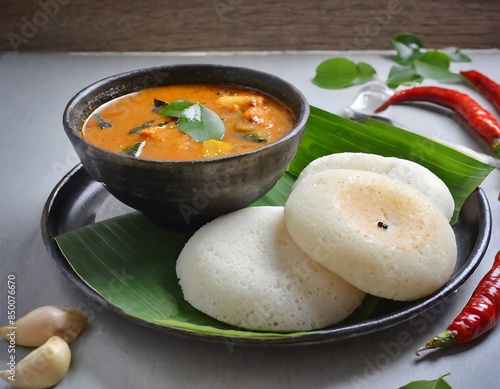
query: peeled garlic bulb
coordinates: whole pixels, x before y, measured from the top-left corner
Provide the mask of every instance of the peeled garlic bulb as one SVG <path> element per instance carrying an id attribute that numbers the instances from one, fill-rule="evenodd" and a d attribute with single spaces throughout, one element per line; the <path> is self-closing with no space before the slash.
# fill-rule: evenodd
<path id="1" fill-rule="evenodd" d="M 17 320 L 14 325 L 6 326 L 0 328 L 0 333 L 4 338 L 8 339 L 8 335 L 12 332 L 13 326 L 15 329 L 15 341 L 17 345 L 31 347 L 37 347 L 45 343 L 51 336 L 58 336 L 68 343 L 73 342 L 86 327 L 88 320 L 80 310 L 69 308 L 61 308 L 53 306 L 42 306 L 34 310 Z"/>
<path id="2" fill-rule="evenodd" d="M 33 351 L 18 363 L 15 370 L 8 370 L 0 371 L 0 377 L 13 386 L 17 388 L 32 389 L 42 389 L 52 387 L 62 380 L 69 368 L 71 357 L 71 352 L 67 343 L 61 337 L 53 336 L 38 348 Z"/>

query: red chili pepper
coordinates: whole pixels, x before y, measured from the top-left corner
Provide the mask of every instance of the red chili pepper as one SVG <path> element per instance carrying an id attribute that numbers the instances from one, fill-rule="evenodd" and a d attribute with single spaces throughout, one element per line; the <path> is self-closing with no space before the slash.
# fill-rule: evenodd
<path id="1" fill-rule="evenodd" d="M 494 105 L 496 109 L 500 112 L 500 84 L 499 84 L 478 71 L 472 70 L 468 71 L 461 71 L 460 73 L 481 93 Z"/>
<path id="2" fill-rule="evenodd" d="M 468 95 L 454 90 L 439 87 L 429 86 L 423 86 L 402 90 L 396 93 L 388 99 L 385 103 L 375 110 L 376 113 L 383 111 L 391 105 L 397 103 L 411 101 L 422 101 L 434 103 L 452 110 L 455 112 L 473 128 L 490 146 L 496 154 L 500 156 L 500 124 L 496 119 L 494 115 L 482 107 Z"/>
<path id="3" fill-rule="evenodd" d="M 477 338 L 492 328 L 500 317 L 500 250 L 495 257 L 493 265 L 489 271 L 482 279 L 476 288 L 467 304 L 446 330 L 431 339 L 422 347 L 417 350 L 417 356 L 420 351 L 440 347 L 469 342 Z"/>

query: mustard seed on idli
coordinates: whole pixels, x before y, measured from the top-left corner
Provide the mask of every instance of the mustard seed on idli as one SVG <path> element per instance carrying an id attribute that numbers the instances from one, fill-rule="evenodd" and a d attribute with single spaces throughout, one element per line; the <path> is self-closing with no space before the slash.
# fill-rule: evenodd
<path id="1" fill-rule="evenodd" d="M 454 233 L 448 221 L 431 200 L 413 187 L 385 175 L 366 171 L 347 169 L 332 169 L 313 174 L 305 178 L 291 193 L 285 207 L 285 220 L 289 232 L 299 246 L 314 259 L 360 289 L 373 295 L 396 300 L 413 300 L 429 295 L 445 284 L 451 276 L 455 266 L 457 251 Z"/>
<path id="2" fill-rule="evenodd" d="M 311 162 L 301 173 L 295 184 L 296 187 L 305 177 L 318 172 L 330 169 L 348 169 L 363 170 L 386 175 L 410 185 L 431 198 L 449 221 L 454 213 L 455 203 L 450 191 L 444 182 L 430 170 L 419 164 L 408 160 L 392 157 L 384 157 L 379 155 L 363 153 L 353 153 L 347 152 L 345 153 L 332 154 L 317 159 Z"/>
<path id="3" fill-rule="evenodd" d="M 326 327 L 339 322 L 349 316 L 360 304 L 365 294 L 311 259 L 300 249 L 288 233 L 285 225 L 283 207 L 272 207 L 267 206 L 245 208 L 223 216 L 205 225 L 190 238 L 179 256 L 176 270 L 185 299 L 196 308 L 208 315 L 233 326 L 250 330 L 279 332 L 304 331 Z"/>

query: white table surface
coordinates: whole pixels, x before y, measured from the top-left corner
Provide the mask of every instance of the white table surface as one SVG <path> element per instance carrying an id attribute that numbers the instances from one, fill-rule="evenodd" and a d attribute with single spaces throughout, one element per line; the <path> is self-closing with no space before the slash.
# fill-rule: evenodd
<path id="1" fill-rule="evenodd" d="M 10 273 L 16 276 L 16 308 L 18 317 L 36 307 L 49 304 L 81 309 L 90 317 L 89 327 L 71 347 L 73 355 L 70 371 L 57 388 L 385 388 L 397 388 L 413 380 L 432 379 L 451 372 L 446 379 L 454 389 L 465 388 L 496 389 L 500 387 L 500 371 L 498 364 L 500 329 L 496 329 L 473 343 L 415 357 L 415 350 L 429 338 L 447 327 L 465 304 L 478 281 L 491 265 L 494 255 L 500 248 L 500 201 L 500 170 L 493 171 L 481 185 L 488 197 L 493 214 L 493 228 L 491 242 L 482 262 L 474 273 L 453 297 L 413 320 L 373 334 L 325 344 L 296 347 L 245 347 L 191 340 L 161 333 L 123 319 L 88 300 L 59 271 L 43 244 L 40 231 L 40 219 L 43 206 L 53 187 L 78 161 L 62 128 L 61 118 L 66 102 L 81 88 L 103 77 L 127 70 L 155 65 L 186 63 L 213 63 L 244 66 L 270 72 L 291 82 L 304 93 L 312 105 L 340 114 L 354 97 L 359 86 L 337 91 L 321 89 L 311 83 L 317 65 L 326 58 L 343 55 L 356 61 L 365 61 L 373 65 L 383 81 L 394 63 L 390 54 L 378 52 L 338 53 L 330 52 L 300 52 L 296 53 L 216 53 L 113 54 L 0 53 L 0 301 L 0 322 L 5 324 L 7 312 L 7 278 Z M 477 151 L 485 151 L 454 117 L 412 107 L 397 106 L 383 114 L 410 130 L 467 146 Z M 476 52 L 470 53 L 474 63 L 453 64 L 453 70 L 475 68 L 500 81 L 500 51 Z M 0 343 L 0 369 L 6 369 L 8 343 L 4 339 Z M 481 96 L 464 85 L 455 85 L 457 89 L 468 92 L 489 108 L 494 109 Z M 28 351 L 17 346 L 18 359 Z M 9 386 L 0 382 L 1 389 Z"/>

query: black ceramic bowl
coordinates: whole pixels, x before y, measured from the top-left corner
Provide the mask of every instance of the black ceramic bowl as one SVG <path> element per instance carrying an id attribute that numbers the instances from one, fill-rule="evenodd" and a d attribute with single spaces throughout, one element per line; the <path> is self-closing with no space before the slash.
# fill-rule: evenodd
<path id="1" fill-rule="evenodd" d="M 63 126 L 82 164 L 94 180 L 101 182 L 112 195 L 129 206 L 142 212 L 151 219 L 165 226 L 181 230 L 194 229 L 216 217 L 246 206 L 257 200 L 272 188 L 294 158 L 305 129 L 309 112 L 309 105 L 302 93 L 289 83 L 273 75 L 250 69 L 225 66 L 196 64 L 192 65 L 176 65 L 142 69 L 111 76 L 86 87 L 70 100 L 63 114 Z M 147 160 L 106 151 L 88 143 L 81 136 L 81 129 L 86 119 L 96 108 L 113 99 L 145 88 L 167 85 L 201 83 L 239 86 L 253 89 L 268 95 L 281 102 L 292 111 L 296 119 L 295 127 L 283 138 L 254 151 L 226 157 L 187 161 L 159 160 Z"/>

